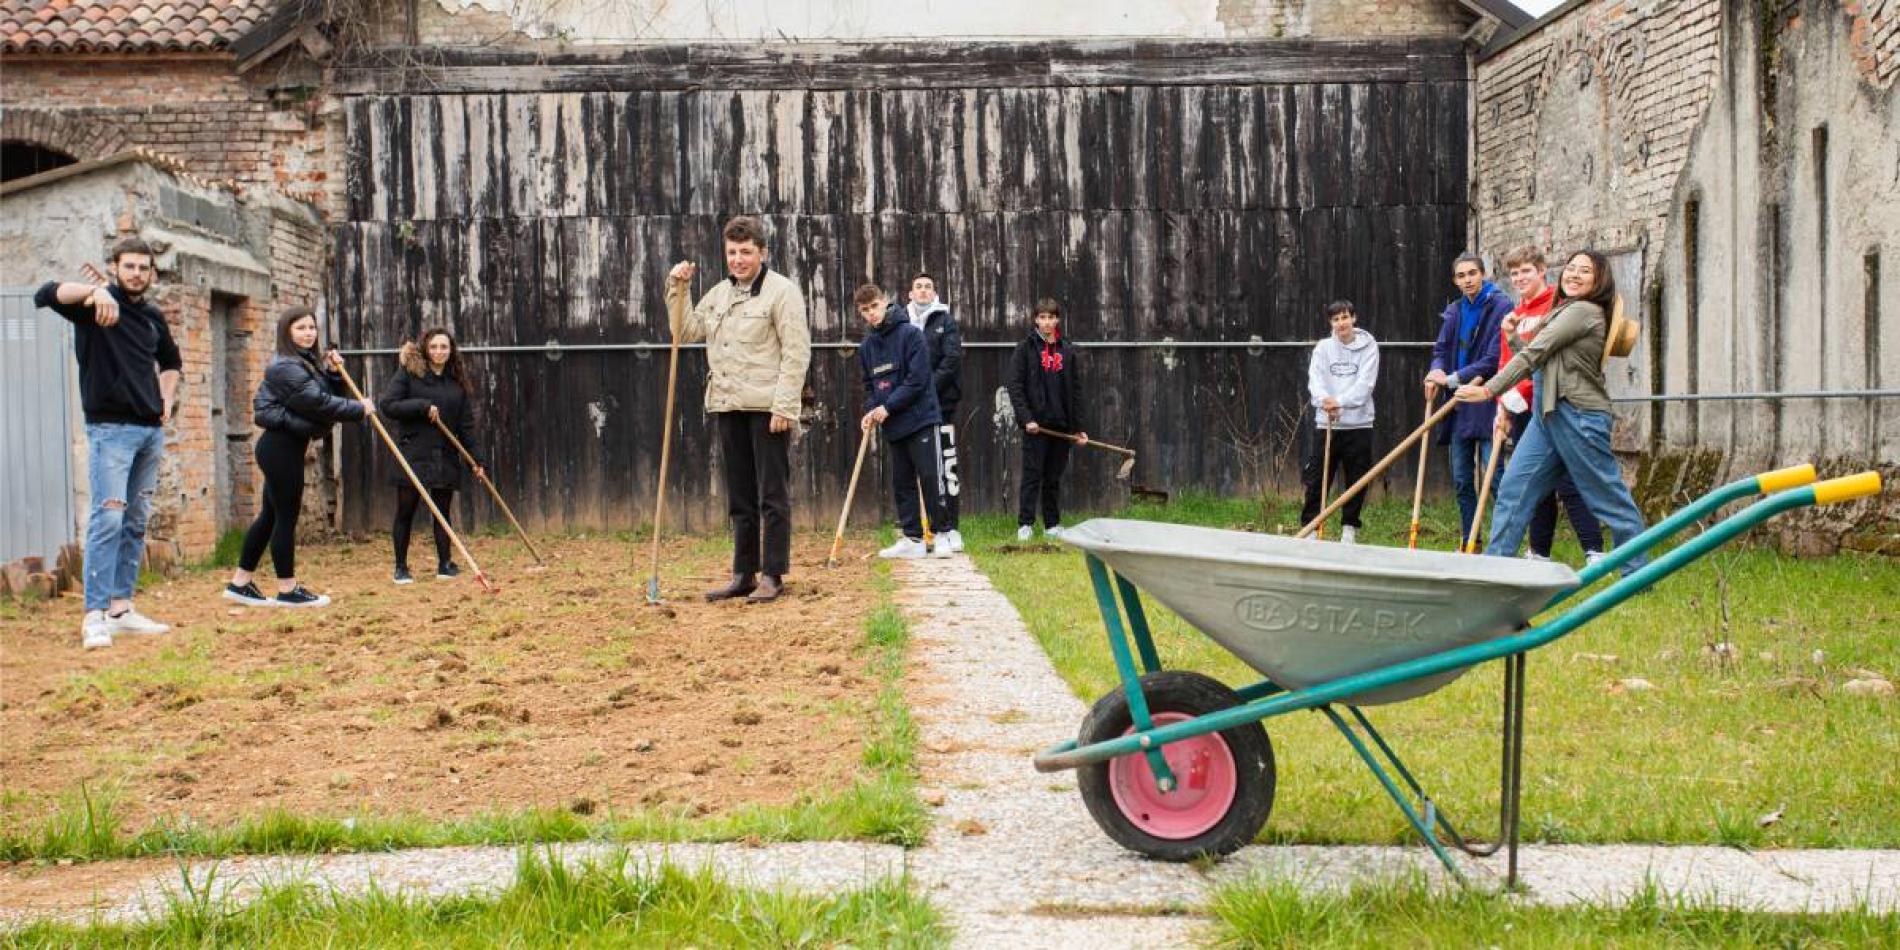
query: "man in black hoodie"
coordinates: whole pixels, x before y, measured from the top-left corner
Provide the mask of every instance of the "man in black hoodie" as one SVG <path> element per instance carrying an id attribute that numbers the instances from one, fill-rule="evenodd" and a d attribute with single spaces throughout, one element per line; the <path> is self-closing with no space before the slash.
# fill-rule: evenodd
<path id="1" fill-rule="evenodd" d="M 109 261 L 110 285 L 48 282 L 35 295 L 36 306 L 50 308 L 72 324 L 86 427 L 91 504 L 85 542 L 83 648 L 109 647 L 115 634 L 165 634 L 170 628 L 135 611 L 132 599 L 145 546 L 145 534 L 163 450 L 163 425 L 170 420 L 183 361 L 162 314 L 146 297 L 156 276 L 153 250 L 141 239 L 127 238 L 114 245 Z"/>
<path id="2" fill-rule="evenodd" d="M 1055 300 L 1045 298 L 1037 302 L 1033 330 L 1013 351 L 1006 384 L 1016 422 L 1024 432 L 1017 540 L 1028 542 L 1040 507 L 1045 536 L 1060 536 L 1059 485 L 1072 444 L 1086 444 L 1075 359 L 1076 349 L 1062 336 L 1060 307 Z M 1044 429 L 1075 435 L 1076 442 L 1043 433 Z"/>
<path id="3" fill-rule="evenodd" d="M 962 346 L 960 328 L 947 306 L 939 299 L 934 276 L 920 271 L 912 280 L 905 315 L 923 333 L 927 346 L 930 372 L 942 420 L 935 429 L 935 447 L 938 458 L 938 490 L 943 502 L 944 518 L 941 524 L 932 522 L 937 544 L 945 546 L 953 554 L 965 550 L 959 528 L 960 484 L 957 466 L 955 415 L 961 393 Z"/>

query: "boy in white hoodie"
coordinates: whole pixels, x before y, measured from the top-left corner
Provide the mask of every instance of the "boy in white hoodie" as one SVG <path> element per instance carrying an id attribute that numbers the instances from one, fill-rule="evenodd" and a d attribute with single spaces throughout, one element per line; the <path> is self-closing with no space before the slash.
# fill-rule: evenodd
<path id="1" fill-rule="evenodd" d="M 1356 315 L 1352 302 L 1338 299 L 1325 308 L 1332 333 L 1316 345 L 1309 365 L 1308 390 L 1316 424 L 1302 465 L 1305 496 L 1300 523 L 1308 523 L 1322 510 L 1321 492 L 1327 428 L 1332 428 L 1331 462 L 1340 473 L 1332 481 L 1332 487 L 1343 489 L 1365 475 L 1372 463 L 1373 392 L 1379 367 L 1379 349 L 1372 335 L 1356 327 Z M 1355 543 L 1365 496 L 1363 491 L 1344 505 L 1342 543 Z"/>

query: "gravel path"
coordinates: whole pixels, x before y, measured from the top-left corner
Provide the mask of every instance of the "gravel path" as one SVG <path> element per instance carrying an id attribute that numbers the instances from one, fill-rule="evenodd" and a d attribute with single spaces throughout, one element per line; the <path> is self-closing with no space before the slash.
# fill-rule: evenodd
<path id="1" fill-rule="evenodd" d="M 1252 874 L 1285 875 L 1317 889 L 1406 872 L 1444 881 L 1444 872 L 1422 847 L 1249 847 L 1207 871 L 1144 860 L 1118 847 L 1097 829 L 1080 802 L 1072 773 L 1039 774 L 1029 764 L 1034 751 L 1073 734 L 1086 710 L 1060 680 L 1009 603 L 966 558 L 898 563 L 899 601 L 913 622 L 910 696 L 921 735 L 922 794 L 937 813 L 927 845 L 907 854 L 896 846 L 855 843 L 630 845 L 574 844 L 537 848 L 572 864 L 624 851 L 636 866 L 668 862 L 690 869 L 706 867 L 739 884 L 828 894 L 855 889 L 905 873 L 952 920 L 960 947 L 1096 947 L 1106 938 L 1154 946 L 1190 946 L 1207 923 L 1198 913 L 1211 885 Z M 1521 852 L 1520 870 L 1531 900 L 1551 904 L 1623 900 L 1653 882 L 1669 892 L 1732 906 L 1785 911 L 1822 910 L 1859 904 L 1900 911 L 1900 851 L 1741 851 L 1711 847 L 1535 846 Z M 240 900 L 271 883 L 309 882 L 342 892 L 360 892 L 371 884 L 425 896 L 498 891 L 512 882 L 520 849 L 511 846 L 432 849 L 370 854 L 236 858 L 190 864 L 194 880 L 214 880 L 218 892 Z M 160 910 L 182 878 L 178 862 L 153 859 L 0 872 L 0 929 L 38 918 L 132 920 Z M 1497 881 L 1502 860 L 1466 861 L 1467 873 L 1478 882 Z"/>

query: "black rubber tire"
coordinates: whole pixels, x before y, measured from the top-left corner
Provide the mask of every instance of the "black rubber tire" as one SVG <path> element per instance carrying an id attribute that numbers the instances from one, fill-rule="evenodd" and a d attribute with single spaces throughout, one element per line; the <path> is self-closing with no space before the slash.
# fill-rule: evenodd
<path id="1" fill-rule="evenodd" d="M 1228 854 L 1252 842 L 1269 817 L 1275 793 L 1276 771 L 1271 743 L 1264 728 L 1257 721 L 1218 732 L 1235 759 L 1237 785 L 1233 802 L 1216 826 L 1191 839 L 1160 839 L 1141 830 L 1123 812 L 1110 787 L 1109 761 L 1085 765 L 1078 770 L 1078 786 L 1089 813 L 1109 837 L 1130 850 L 1162 861 L 1183 862 L 1202 857 Z M 1151 715 L 1171 712 L 1197 716 L 1240 705 L 1241 698 L 1225 685 L 1206 676 L 1186 671 L 1165 670 L 1142 676 L 1141 684 Z M 1079 744 L 1084 746 L 1123 736 L 1132 724 L 1124 689 L 1116 688 L 1096 702 L 1080 727 Z"/>

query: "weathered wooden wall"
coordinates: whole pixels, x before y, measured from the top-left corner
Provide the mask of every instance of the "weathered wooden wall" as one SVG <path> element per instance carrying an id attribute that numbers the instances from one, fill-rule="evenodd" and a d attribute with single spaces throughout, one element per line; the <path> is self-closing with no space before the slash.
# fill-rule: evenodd
<path id="1" fill-rule="evenodd" d="M 1025 333 L 1034 299 L 1062 300 L 1078 341 L 1314 340 L 1325 331 L 1320 307 L 1339 295 L 1357 301 L 1367 329 L 1388 341 L 1430 339 L 1465 232 L 1466 83 L 1456 45 L 1408 43 L 1197 44 L 1198 58 L 1167 44 L 985 46 L 961 63 L 940 47 L 917 47 L 926 64 L 910 75 L 890 47 L 813 54 L 791 65 L 687 56 L 665 71 L 591 59 L 527 65 L 474 56 L 427 70 L 367 66 L 346 72 L 349 220 L 336 228 L 335 297 L 347 346 L 390 347 L 425 325 L 447 324 L 472 346 L 664 342 L 661 276 L 679 258 L 701 263 L 700 290 L 721 267 L 718 226 L 730 213 L 758 213 L 773 227 L 772 264 L 806 289 L 815 341 L 853 341 L 861 330 L 848 298 L 863 279 L 897 291 L 919 266 L 931 270 L 971 341 L 1014 342 Z M 663 352 L 481 355 L 483 440 L 525 520 L 544 526 L 629 526 L 652 504 L 666 366 Z M 1097 435 L 1141 450 L 1137 481 L 1177 490 L 1242 491 L 1257 482 L 1302 398 L 1307 348 L 1240 350 L 1087 349 L 1081 361 Z M 822 420 L 795 448 L 798 516 L 808 524 L 834 517 L 855 448 L 859 374 L 847 350 L 820 350 L 810 374 Z M 1016 435 L 991 424 L 1006 349 L 969 352 L 962 409 L 966 511 L 1014 505 Z M 676 450 L 681 524 L 706 528 L 724 519 L 707 422 L 700 410 L 703 357 L 684 357 Z M 1386 350 L 1381 441 L 1417 422 L 1422 350 Z M 386 496 L 387 464 L 358 432 L 346 446 L 346 498 Z M 1081 456 L 1073 486 L 1078 505 L 1118 500 L 1111 456 Z M 380 525 L 389 502 L 347 505 L 352 527 Z M 1252 455 L 1235 446 L 1236 430 L 1266 436 Z"/>

